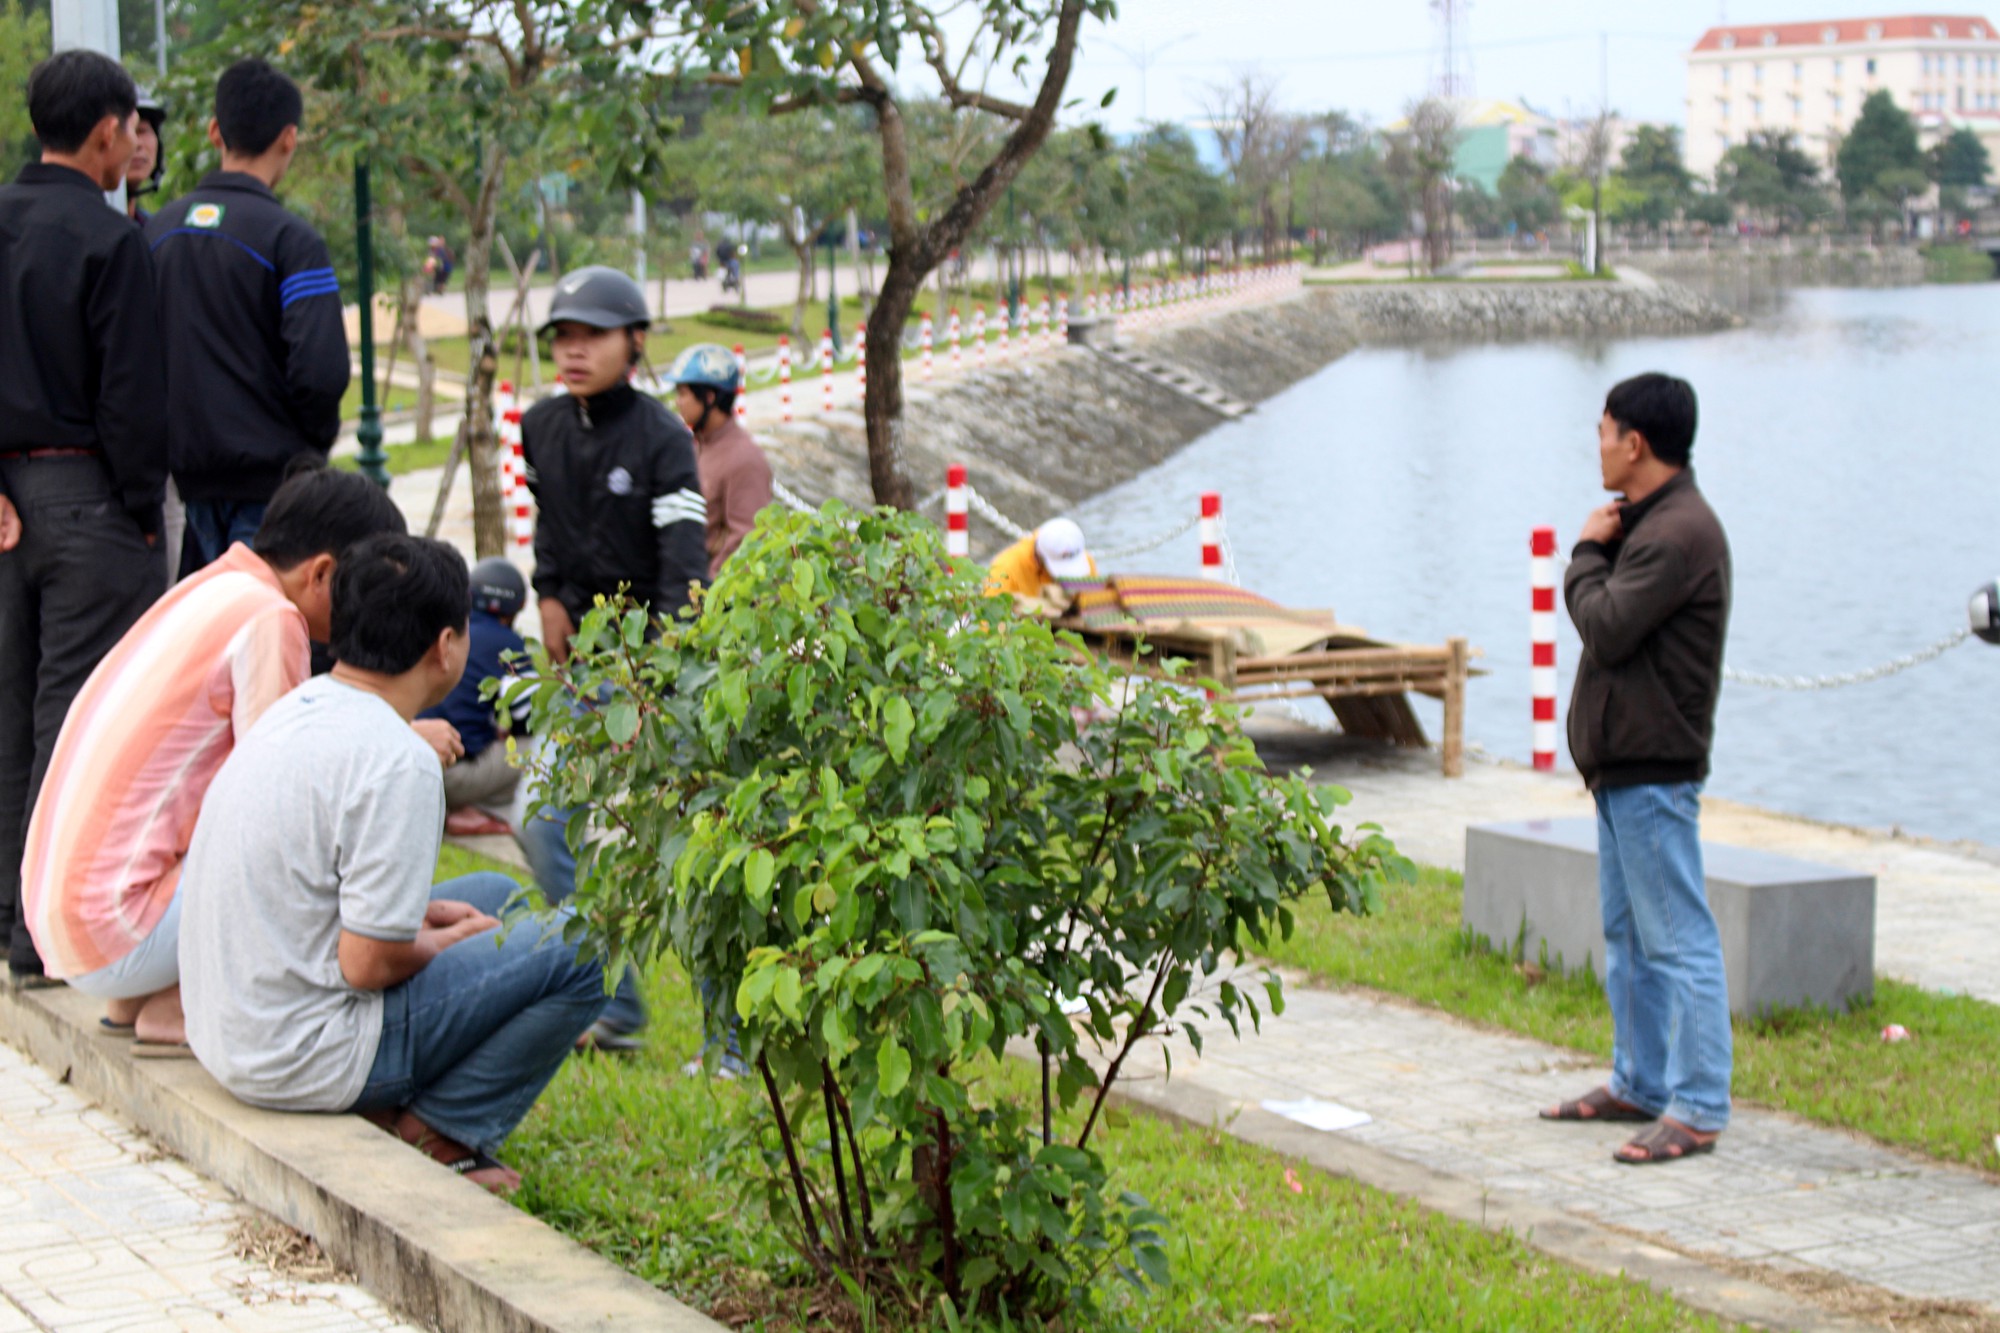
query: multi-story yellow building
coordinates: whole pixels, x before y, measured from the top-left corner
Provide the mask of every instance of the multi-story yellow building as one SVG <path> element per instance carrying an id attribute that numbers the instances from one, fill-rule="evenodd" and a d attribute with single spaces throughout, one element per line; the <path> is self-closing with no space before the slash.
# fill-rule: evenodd
<path id="1" fill-rule="evenodd" d="M 1685 155 L 1689 170 L 1708 180 L 1725 151 L 1754 131 L 1791 131 L 1802 147 L 1831 165 L 1833 151 L 1871 92 L 1884 89 L 1932 135 L 1957 124 L 1974 126 L 1992 149 L 2000 138 L 2000 32 L 1983 16 L 1908 15 L 1865 19 L 1717 27 L 1707 31 L 1688 55 Z"/>

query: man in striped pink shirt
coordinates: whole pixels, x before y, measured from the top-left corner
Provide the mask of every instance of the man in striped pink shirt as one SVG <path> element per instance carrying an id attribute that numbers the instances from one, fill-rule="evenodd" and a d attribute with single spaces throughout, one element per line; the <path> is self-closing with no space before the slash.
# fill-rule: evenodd
<path id="1" fill-rule="evenodd" d="M 221 559 L 176 586 L 135 624 L 94 670 L 66 716 L 28 831 L 23 866 L 23 909 L 49 975 L 108 1001 L 107 1028 L 134 1030 L 145 1053 L 184 1050 L 177 956 L 180 872 L 208 786 L 236 743 L 264 711 L 310 674 L 310 641 L 329 635 L 331 581 L 339 552 L 367 535 L 407 530 L 401 512 L 380 488 L 356 474 L 313 468 L 292 477 L 276 493 L 252 545 L 232 545 Z M 448 763 L 456 737 L 441 733 L 428 738 Z"/>

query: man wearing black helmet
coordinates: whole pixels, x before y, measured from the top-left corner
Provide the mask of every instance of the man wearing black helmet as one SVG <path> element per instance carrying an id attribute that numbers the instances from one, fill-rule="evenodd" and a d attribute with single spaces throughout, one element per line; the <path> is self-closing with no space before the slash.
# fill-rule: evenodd
<path id="1" fill-rule="evenodd" d="M 128 216 L 143 228 L 152 216 L 138 201 L 145 195 L 157 192 L 164 173 L 163 143 L 162 130 L 165 118 L 165 108 L 152 92 L 142 86 L 138 90 L 138 123 L 136 127 L 137 146 L 126 173 L 126 205 Z"/>
<path id="2" fill-rule="evenodd" d="M 613 597 L 626 590 L 659 618 L 675 617 L 689 603 L 691 585 L 707 580 L 706 511 L 691 433 L 674 412 L 630 384 L 632 370 L 642 363 L 649 316 L 642 291 L 629 277 L 605 266 L 578 269 L 559 282 L 543 332 L 552 333 L 553 360 L 566 393 L 542 400 L 523 416 L 522 431 L 527 480 L 538 502 L 533 586 L 538 596 L 545 645 L 555 662 L 566 662 L 575 627 L 598 596 Z M 575 853 L 566 840 L 567 811 L 543 808 L 521 822 L 519 841 L 546 899 L 559 904 L 575 889 Z M 588 1036 L 589 1043 L 604 1050 L 633 1051 L 646 1017 L 629 974 Z"/>
<path id="3" fill-rule="evenodd" d="M 691 434 L 673 411 L 633 388 L 628 376 L 642 359 L 649 318 L 643 293 L 629 277 L 610 268 L 592 265 L 567 275 L 559 284 L 543 332 L 552 334 L 553 361 L 567 394 L 544 399 L 523 415 L 522 430 L 527 479 L 538 504 L 533 585 L 540 602 L 544 641 L 556 662 L 566 661 L 573 630 L 598 596 L 615 596 L 625 587 L 659 618 L 673 617 L 688 604 L 690 584 L 707 580 L 706 512 Z"/>
<path id="4" fill-rule="evenodd" d="M 467 666 L 459 683 L 442 703 L 420 714 L 420 718 L 438 718 L 453 724 L 464 747 L 464 758 L 444 771 L 448 832 L 462 836 L 503 835 L 512 830 L 495 815 L 513 805 L 520 772 L 510 764 L 495 702 L 480 697 L 484 681 L 515 674 L 508 655 L 527 652 L 524 641 L 514 628 L 514 620 L 526 602 L 527 584 L 521 573 L 505 557 L 489 557 L 470 570 L 472 598 Z M 523 734 L 529 705 L 525 699 L 505 715 L 507 735 Z"/>

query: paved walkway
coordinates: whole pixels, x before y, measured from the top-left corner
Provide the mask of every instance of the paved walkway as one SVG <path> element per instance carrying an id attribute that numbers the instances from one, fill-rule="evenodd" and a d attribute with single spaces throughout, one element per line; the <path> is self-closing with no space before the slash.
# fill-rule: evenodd
<path id="1" fill-rule="evenodd" d="M 229 1329 L 262 1333 L 332 1333 L 336 1330 L 416 1332 L 353 1283 L 284 1271 L 239 1252 L 257 1249 L 256 1239 L 282 1236 L 265 1216 L 158 1151 L 142 1136 L 92 1105 L 12 1047 L 0 1044 L 0 1278 L 0 1333 L 119 1333 L 124 1330 Z"/>
<path id="2" fill-rule="evenodd" d="M 1573 1051 L 1486 1030 L 1382 996 L 1290 986 L 1285 1014 L 1240 1041 L 1212 1032 L 1202 1055 L 1177 1040 L 1168 1081 L 1160 1048 L 1136 1050 L 1127 1067 L 1141 1099 L 1203 1119 L 1225 1109 L 1325 1103 L 1365 1114 L 1367 1124 L 1328 1131 L 1489 1191 L 1652 1236 L 1683 1252 L 1863 1281 L 1912 1298 L 1978 1302 L 2000 1317 L 2000 1183 L 1978 1172 L 1942 1165 L 1770 1111 L 1740 1107 L 1717 1154 L 1664 1169 L 1634 1170 L 1609 1158 L 1631 1126 L 1546 1124 L 1535 1109 L 1604 1081 L 1610 1071 Z M 1710 837 L 1868 869 L 1880 877 L 1878 958 L 1883 971 L 2000 1000 L 2000 872 L 1983 852 L 1818 825 L 1718 802 L 1706 809 Z M 1268 711 L 1250 723 L 1267 761 L 1279 767 L 1311 763 L 1318 778 L 1353 790 L 1352 819 L 1376 821 L 1419 862 L 1461 867 L 1465 826 L 1475 821 L 1586 814 L 1589 800 L 1574 781 L 1495 764 L 1470 762 L 1465 780 L 1440 779 L 1433 756 L 1357 747 Z"/>
<path id="3" fill-rule="evenodd" d="M 1915 1298 L 1977 1300 L 2000 1314 L 2000 1187 L 1979 1173 L 1938 1165 L 1773 1112 L 1739 1108 L 1716 1154 L 1665 1168 L 1636 1169 L 1615 1164 L 1609 1156 L 1633 1126 L 1546 1124 L 1534 1110 L 1599 1083 L 1610 1072 L 1572 1051 L 1486 1031 L 1380 997 L 1288 986 L 1286 1013 L 1238 1042 L 1223 1031 L 1210 1032 L 1200 1057 L 1182 1041 L 1172 1047 L 1172 1079 L 1159 1085 L 1164 1063 L 1158 1045 L 1133 1052 L 1127 1074 L 1155 1083 L 1148 1095 L 1169 1105 L 1195 1088 L 1233 1108 L 1314 1099 L 1368 1114 L 1369 1124 L 1335 1132 L 1439 1172 L 1477 1182 L 1483 1191 L 1526 1198 L 1584 1218 L 1646 1233 L 1690 1253 L 1835 1274 Z"/>

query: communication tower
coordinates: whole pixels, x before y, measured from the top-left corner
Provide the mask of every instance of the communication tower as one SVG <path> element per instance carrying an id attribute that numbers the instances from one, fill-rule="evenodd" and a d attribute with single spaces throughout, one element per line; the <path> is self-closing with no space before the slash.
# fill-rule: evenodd
<path id="1" fill-rule="evenodd" d="M 1471 47 L 1465 30 L 1472 0 L 1430 0 L 1435 30 L 1435 44 L 1432 57 L 1431 94 L 1449 101 L 1469 100 L 1474 94 Z"/>

